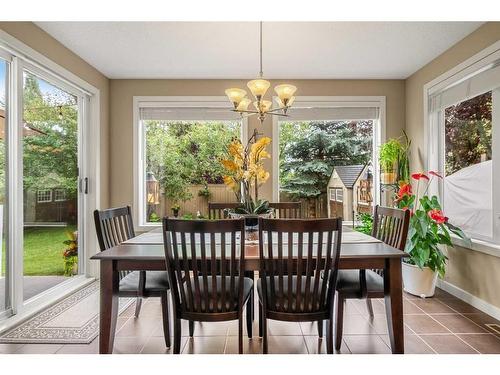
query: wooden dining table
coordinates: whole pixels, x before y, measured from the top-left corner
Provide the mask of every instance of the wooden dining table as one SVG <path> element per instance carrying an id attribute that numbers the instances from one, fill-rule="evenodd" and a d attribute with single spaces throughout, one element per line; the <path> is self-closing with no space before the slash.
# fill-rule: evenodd
<path id="1" fill-rule="evenodd" d="M 118 313 L 118 302 L 119 272 L 126 270 L 166 270 L 165 259 L 161 229 L 160 227 L 150 232 L 145 233 L 114 247 L 94 255 L 91 259 L 100 261 L 100 315 L 99 338 L 99 352 L 103 354 L 112 353 Z M 339 269 L 384 269 L 384 296 L 387 321 L 392 353 L 397 354 L 404 353 L 403 297 L 402 282 L 402 260 L 407 254 L 371 237 L 345 228 L 343 232 L 339 265 Z M 259 271 L 259 257 L 258 244 L 246 243 L 245 248 L 245 271 Z"/>

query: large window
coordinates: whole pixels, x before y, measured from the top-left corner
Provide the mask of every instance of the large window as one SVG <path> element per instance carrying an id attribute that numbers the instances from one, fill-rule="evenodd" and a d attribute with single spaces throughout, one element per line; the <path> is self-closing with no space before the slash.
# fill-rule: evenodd
<path id="1" fill-rule="evenodd" d="M 371 102 L 365 106 L 357 106 L 351 101 L 348 106 L 342 102 L 338 103 L 325 101 L 313 103 L 303 99 L 297 101 L 297 106 L 290 110 L 289 117 L 276 120 L 275 136 L 279 137 L 279 158 L 277 165 L 279 174 L 276 188 L 280 201 L 301 201 L 308 217 L 324 217 L 333 216 L 344 209 L 338 205 L 348 205 L 344 211 L 349 213 L 343 220 L 350 221 L 355 220 L 358 212 L 356 201 L 359 188 L 367 185 L 371 196 L 376 196 L 374 189 L 372 167 L 376 156 L 374 151 L 380 139 L 380 103 Z M 344 189 L 349 198 L 343 196 Z M 375 202 L 369 201 L 369 207 Z M 326 192 L 330 192 L 329 198 Z"/>
<path id="2" fill-rule="evenodd" d="M 437 190 L 442 196 L 443 208 L 451 223 L 460 227 L 472 238 L 499 243 L 500 237 L 496 229 L 499 203 L 498 192 L 500 175 L 497 171 L 500 165 L 497 137 L 500 78 L 500 69 L 497 65 L 481 61 L 468 68 L 473 71 L 463 78 L 459 77 L 447 81 L 445 86 L 433 91 L 431 87 L 429 98 L 429 167 L 442 173 L 444 177 Z"/>
<path id="3" fill-rule="evenodd" d="M 176 215 L 189 218 L 208 215 L 208 202 L 235 202 L 235 196 L 223 183 L 223 171 L 220 160 L 226 156 L 228 144 L 235 138 L 241 139 L 243 131 L 242 121 L 227 108 L 188 107 L 189 102 L 184 102 L 185 107 L 175 106 L 161 107 L 161 105 L 146 107 L 139 106 L 139 119 L 141 154 L 145 156 L 139 167 L 140 171 L 138 185 L 143 187 L 139 201 L 140 213 L 139 222 L 145 225 L 158 224 L 162 217 Z"/>

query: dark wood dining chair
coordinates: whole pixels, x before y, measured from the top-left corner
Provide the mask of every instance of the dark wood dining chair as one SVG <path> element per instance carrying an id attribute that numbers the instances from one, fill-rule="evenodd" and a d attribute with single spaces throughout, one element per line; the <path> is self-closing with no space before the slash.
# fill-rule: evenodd
<path id="1" fill-rule="evenodd" d="M 346 299 L 366 299 L 368 311 L 372 318 L 373 314 L 372 298 L 384 298 L 384 285 L 383 270 L 340 270 L 337 283 L 337 302 L 335 340 L 335 346 L 338 351 L 341 347 L 343 327 L 343 317 L 344 307 Z M 372 232 L 372 236 L 393 247 L 403 251 L 405 248 L 408 232 L 410 216 L 409 210 L 404 210 L 386 207 L 382 207 L 377 205 L 374 210 L 374 218 Z"/>
<path id="2" fill-rule="evenodd" d="M 236 202 L 228 203 L 224 203 L 208 202 L 209 219 L 213 220 L 220 219 L 226 219 L 227 217 L 227 213 L 226 209 L 233 209 L 239 206 L 241 204 Z"/>
<path id="3" fill-rule="evenodd" d="M 270 203 L 269 206 L 275 210 L 275 218 L 281 218 L 279 219 L 289 218 L 293 218 L 295 219 L 302 218 L 301 202 L 281 202 L 277 203 Z"/>
<path id="4" fill-rule="evenodd" d="M 138 317 L 139 315 L 143 298 L 152 297 L 160 297 L 161 301 L 163 318 L 163 327 L 166 346 L 170 347 L 169 313 L 168 302 L 168 276 L 166 271 L 120 271 L 120 278 L 118 295 L 121 297 L 136 297 L 136 303 L 135 316 Z M 94 216 L 95 226 L 99 244 L 101 251 L 114 247 L 135 236 L 130 206 L 115 208 L 103 210 L 94 210 Z"/>
<path id="5" fill-rule="evenodd" d="M 340 218 L 334 219 L 261 219 L 259 221 L 259 237 L 260 277 L 257 283 L 260 307 L 260 319 L 262 323 L 263 349 L 265 355 L 268 351 L 267 326 L 267 319 L 294 322 L 308 321 L 317 322 L 325 320 L 329 322 L 327 332 L 327 353 L 333 353 L 333 321 L 335 289 L 337 277 L 340 252 L 342 229 L 342 222 Z"/>
<path id="6" fill-rule="evenodd" d="M 253 286 L 253 280 L 244 277 L 245 251 L 245 232 L 244 219 L 236 220 L 197 220 L 193 221 L 164 218 L 163 223 L 164 244 L 167 270 L 172 287 L 174 326 L 174 354 L 178 354 L 180 350 L 181 334 L 181 319 L 204 322 L 214 322 L 234 320 L 238 319 L 239 353 L 243 353 L 243 311 L 245 306 L 249 310 L 250 296 Z M 248 336 L 252 338 L 252 322 L 247 320 L 247 328 Z"/>

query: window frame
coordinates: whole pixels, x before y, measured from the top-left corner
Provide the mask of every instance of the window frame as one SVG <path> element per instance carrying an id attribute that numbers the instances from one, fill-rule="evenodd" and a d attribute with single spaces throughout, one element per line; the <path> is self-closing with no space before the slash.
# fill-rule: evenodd
<path id="1" fill-rule="evenodd" d="M 44 203 L 50 203 L 54 200 L 53 199 L 52 189 L 38 189 L 36 193 L 37 195 L 37 204 Z M 41 196 L 45 199 L 40 199 L 40 197 Z"/>
<path id="2" fill-rule="evenodd" d="M 339 203 L 343 203 L 343 188 L 337 188 L 336 187 L 335 192 L 336 190 L 335 195 L 336 200 L 335 201 Z M 340 194 L 340 200 L 339 197 L 339 192 Z"/>
<path id="3" fill-rule="evenodd" d="M 500 40 L 475 55 L 424 85 L 423 91 L 424 137 L 424 165 L 427 170 L 433 170 L 444 171 L 445 142 L 444 131 L 444 109 L 432 112 L 430 102 L 432 96 L 477 74 L 487 69 L 500 60 Z M 472 236 L 470 245 L 454 235 L 453 240 L 457 245 L 500 257 L 500 199 L 493 192 L 500 190 L 500 172 L 496 172 L 493 167 L 492 186 L 492 200 L 493 204 L 492 211 L 492 231 L 493 235 L 490 239 L 479 236 Z M 492 163 L 500 165 L 500 88 L 485 91 L 492 91 L 492 124 L 493 128 L 492 135 Z M 443 203 L 443 183 L 436 180 L 429 188 L 429 193 L 437 195 Z M 470 99 L 466 97 L 463 101 Z"/>
<path id="4" fill-rule="evenodd" d="M 372 119 L 374 124 L 372 146 L 373 181 L 374 199 L 373 206 L 377 205 L 381 201 L 380 186 L 380 168 L 378 160 L 378 148 L 386 139 L 386 96 L 297 96 L 294 102 L 295 105 L 305 101 L 310 106 L 320 108 L 367 108 L 378 108 L 378 119 Z M 279 202 L 279 157 L 273 157 L 272 162 L 272 189 L 274 202 Z M 272 155 L 279 155 L 279 122 L 284 120 L 273 115 L 272 119 L 273 123 L 272 128 Z M 274 102 L 277 97 L 273 97 Z"/>
<path id="5" fill-rule="evenodd" d="M 67 194 L 65 189 L 61 188 L 55 188 L 53 192 L 53 198 L 54 202 L 63 202 L 67 200 Z M 62 198 L 58 197 L 58 193 L 63 193 L 61 194 Z"/>
<path id="6" fill-rule="evenodd" d="M 145 162 L 146 164 L 145 152 L 146 148 L 145 129 L 140 119 L 139 113 L 141 108 L 148 106 L 168 107 L 177 108 L 181 107 L 192 108 L 224 108 L 229 111 L 233 109 L 226 96 L 133 96 L 133 134 L 134 144 L 133 152 L 134 168 L 133 172 L 134 178 L 134 208 L 133 212 L 134 222 L 134 226 L 137 231 L 147 231 L 159 227 L 161 223 L 146 222 L 146 204 L 145 193 L 146 189 L 145 170 Z M 241 141 L 246 144 L 248 137 L 248 119 L 244 117 L 241 121 Z M 208 119 L 205 121 L 217 121 Z"/>

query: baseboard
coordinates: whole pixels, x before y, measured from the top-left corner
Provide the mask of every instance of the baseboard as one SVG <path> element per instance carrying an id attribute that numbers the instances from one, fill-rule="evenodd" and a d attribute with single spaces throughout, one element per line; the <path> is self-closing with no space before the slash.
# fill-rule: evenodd
<path id="1" fill-rule="evenodd" d="M 495 319 L 500 320 L 500 308 L 493 305 L 483 300 L 460 288 L 444 280 L 438 279 L 437 286 L 447 292 L 476 308 L 481 311 L 495 318 Z"/>

